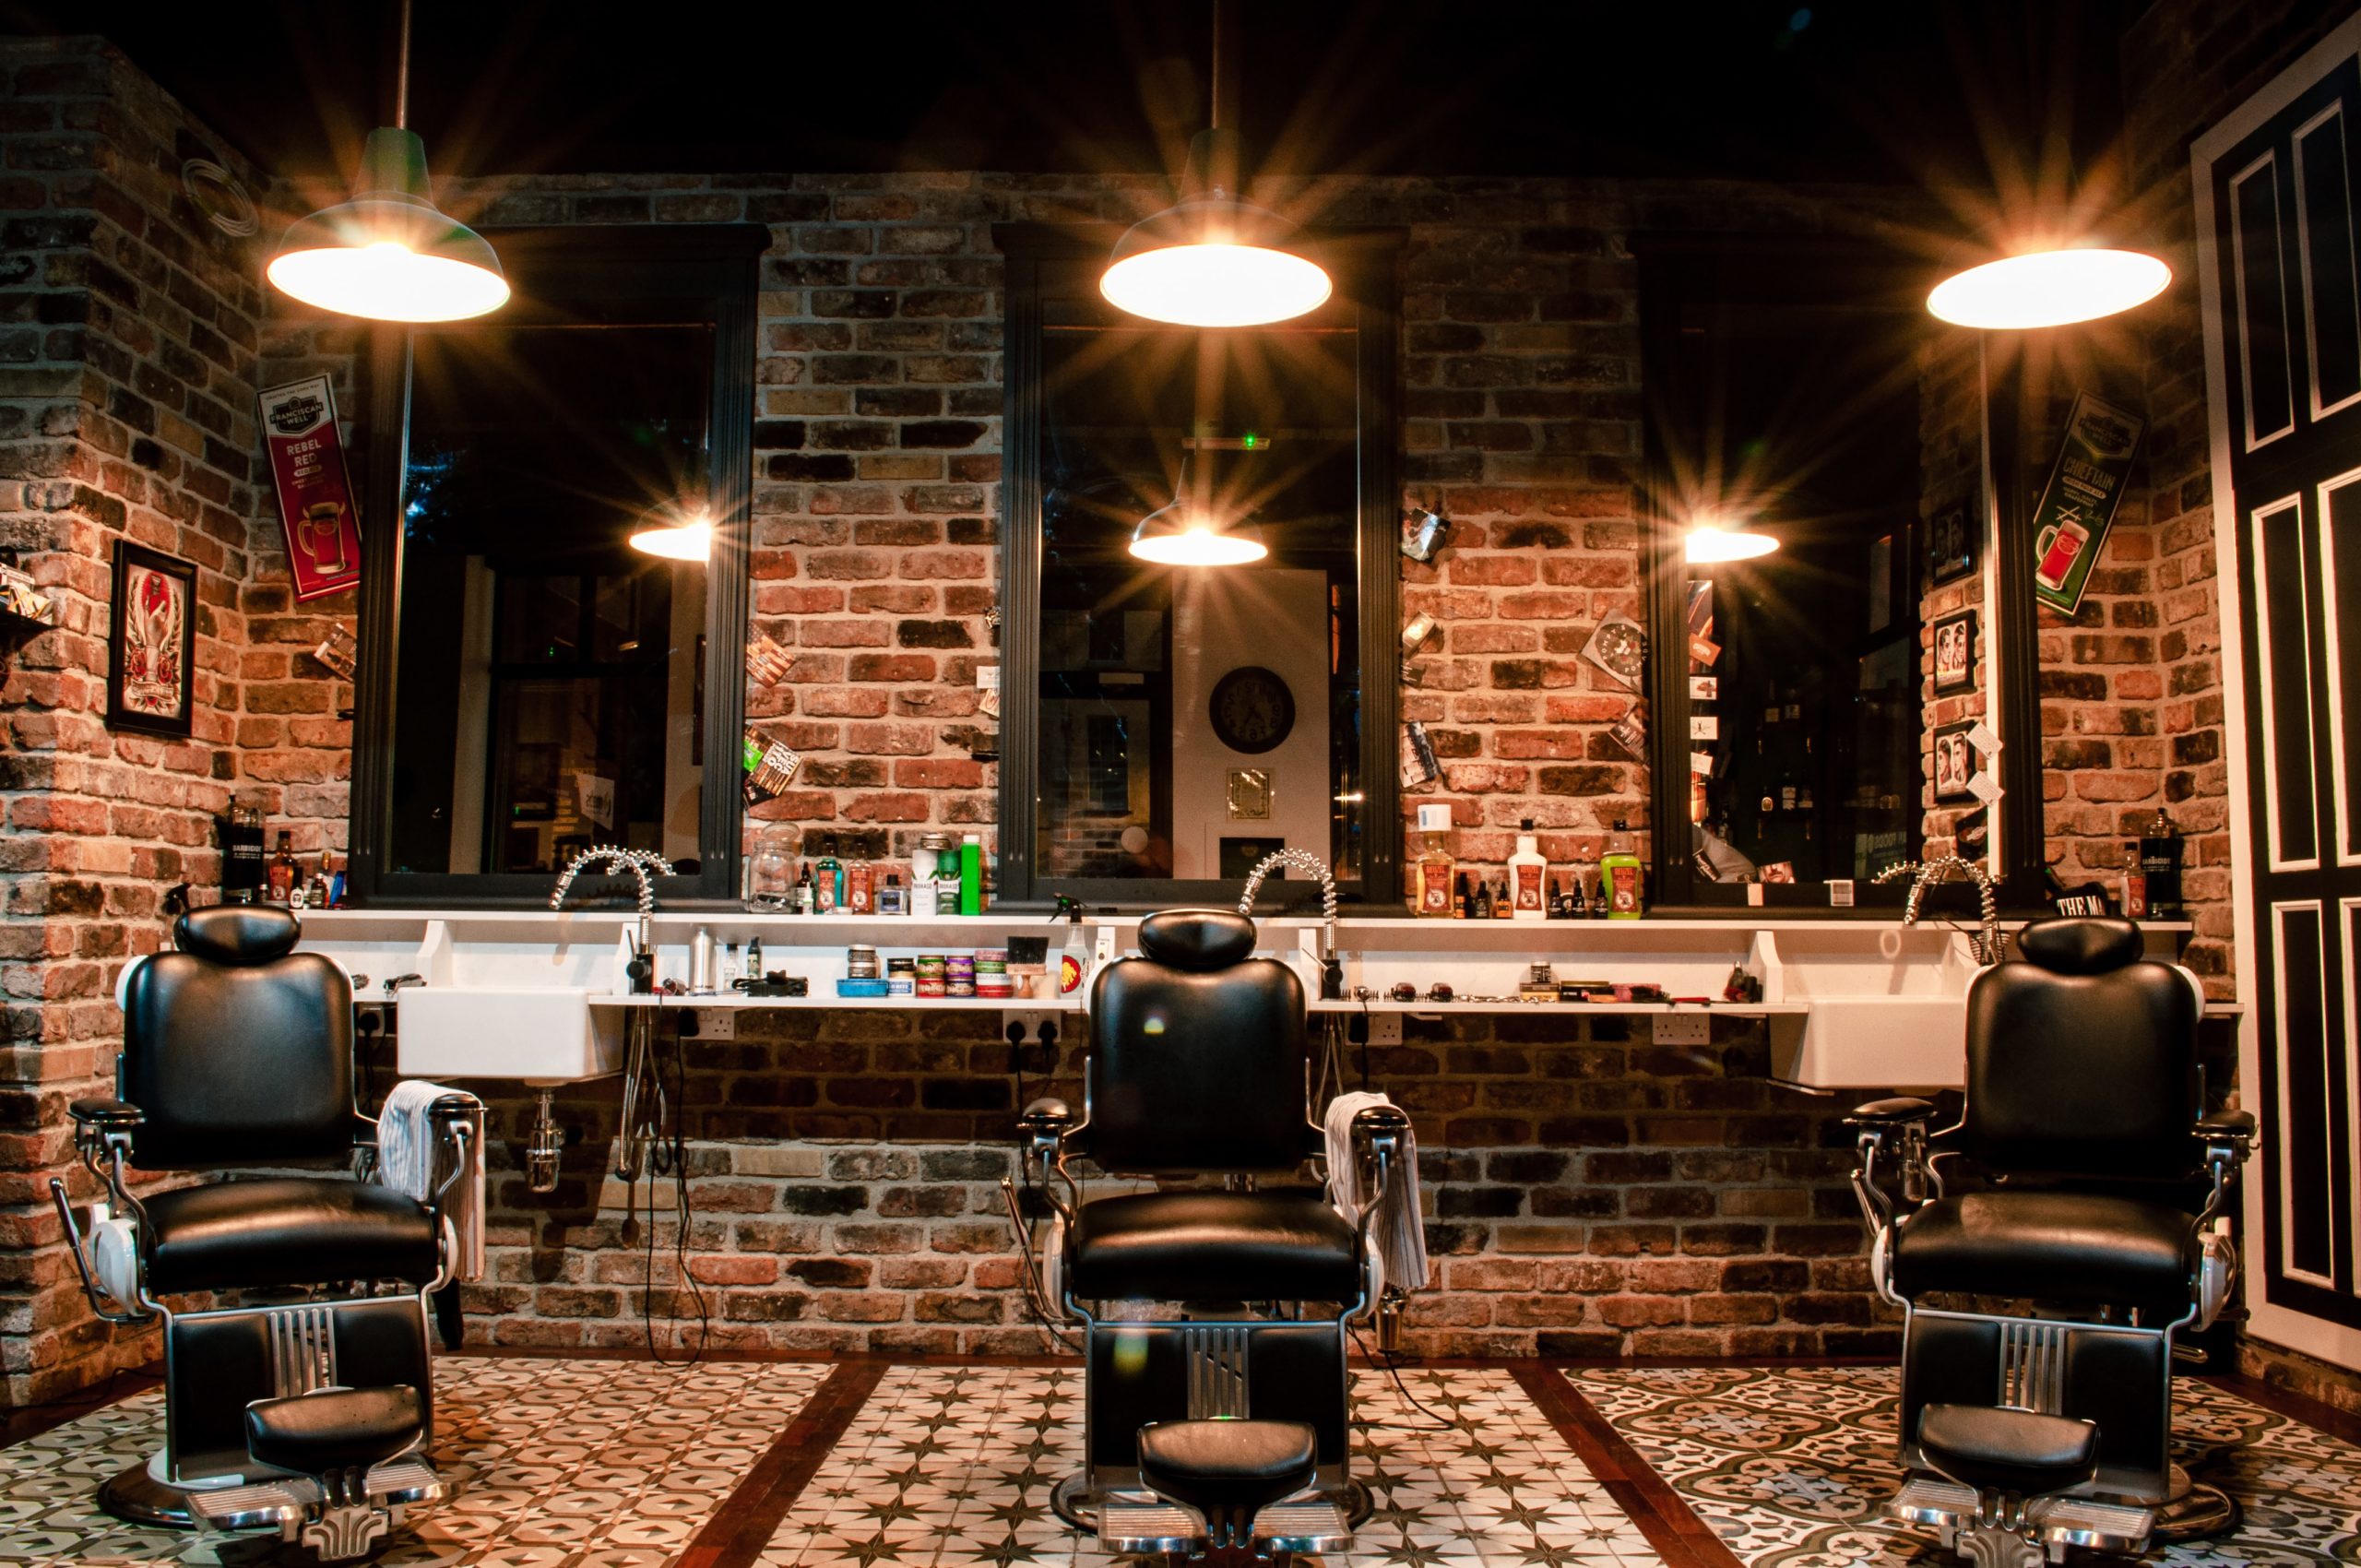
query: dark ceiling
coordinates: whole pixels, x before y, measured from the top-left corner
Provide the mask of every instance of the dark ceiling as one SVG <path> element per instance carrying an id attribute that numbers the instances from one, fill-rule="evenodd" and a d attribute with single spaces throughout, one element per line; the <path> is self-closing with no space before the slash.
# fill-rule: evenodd
<path id="1" fill-rule="evenodd" d="M 1300 172 L 1703 176 L 1991 184 L 1995 158 L 2025 164 L 2062 135 L 2084 161 L 2111 146 L 2120 123 L 2118 39 L 2138 0 L 1244 0 L 1242 126 L 1260 166 Z M 979 168 L 1038 172 L 1168 169 L 1203 116 L 1210 8 L 1204 1 L 943 5 L 933 0 L 726 5 L 681 0 L 621 8 L 540 0 L 418 0 L 411 125 L 424 134 L 436 173 Z M 363 131 L 389 116 L 396 0 L 343 5 L 254 0 L 148 6 L 75 0 L 0 0 L 0 31 L 103 33 L 256 162 L 279 174 L 342 177 Z"/>

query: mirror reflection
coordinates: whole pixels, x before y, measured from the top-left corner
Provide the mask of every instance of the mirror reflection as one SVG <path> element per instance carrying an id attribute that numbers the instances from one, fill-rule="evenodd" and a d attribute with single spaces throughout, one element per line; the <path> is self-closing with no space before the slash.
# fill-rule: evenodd
<path id="1" fill-rule="evenodd" d="M 1238 880 L 1273 850 L 1297 847 L 1332 863 L 1338 880 L 1359 876 L 1362 843 L 1356 333 L 1317 315 L 1281 327 L 1225 333 L 1148 326 L 1076 298 L 1049 308 L 1042 353 L 1042 497 L 1036 867 L 1047 879 Z"/>
<path id="2" fill-rule="evenodd" d="M 685 872 L 696 866 L 706 745 L 702 689 L 707 586 L 707 438 L 715 348 L 709 325 L 532 326 L 419 333 L 414 339 L 411 426 L 403 496 L 404 542 L 388 867 L 399 873 L 551 872 L 593 842 L 658 849 Z"/>

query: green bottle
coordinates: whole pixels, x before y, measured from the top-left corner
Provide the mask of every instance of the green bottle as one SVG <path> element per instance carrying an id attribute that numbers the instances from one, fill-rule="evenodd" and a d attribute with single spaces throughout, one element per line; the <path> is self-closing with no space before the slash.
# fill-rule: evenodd
<path id="1" fill-rule="evenodd" d="M 958 867 L 958 912 L 965 917 L 982 913 L 982 849 L 979 835 L 964 835 L 959 849 Z"/>
<path id="2" fill-rule="evenodd" d="M 844 875 L 842 865 L 836 857 L 834 840 L 822 840 L 821 853 L 814 866 L 817 881 L 817 913 L 833 914 L 843 912 Z"/>
<path id="3" fill-rule="evenodd" d="M 1606 854 L 1600 862 L 1608 897 L 1608 912 L 1610 919 L 1637 920 L 1642 915 L 1642 865 L 1625 819 L 1616 819 Z"/>

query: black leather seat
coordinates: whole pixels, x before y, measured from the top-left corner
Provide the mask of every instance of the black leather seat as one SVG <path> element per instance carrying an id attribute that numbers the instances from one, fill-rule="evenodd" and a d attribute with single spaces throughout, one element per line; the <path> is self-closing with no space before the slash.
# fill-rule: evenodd
<path id="1" fill-rule="evenodd" d="M 417 1389 L 407 1384 L 378 1388 L 322 1390 L 300 1396 L 257 1400 L 245 1408 L 247 1446 L 254 1459 L 284 1469 L 311 1473 L 369 1467 L 401 1455 L 420 1441 L 424 1422 L 424 1404 Z"/>
<path id="2" fill-rule="evenodd" d="M 1932 1467 L 1950 1479 L 1975 1489 L 2021 1496 L 2040 1495 L 2061 1491 L 2089 1480 L 2095 1471 L 2099 1431 L 2094 1423 L 2015 1408 L 1940 1404 L 1925 1407 L 1917 1427 L 1919 1449 Z"/>
<path id="3" fill-rule="evenodd" d="M 1355 1229 L 1318 1194 L 1302 1191 L 1240 1193 L 1207 1191 L 1145 1194 L 1097 1200 L 1079 1208 L 1070 1244 L 1073 1292 L 1085 1300 L 1221 1301 L 1259 1300 L 1342 1301 L 1357 1297 L 1362 1285 Z"/>
<path id="4" fill-rule="evenodd" d="M 2047 1303 L 2079 1306 L 2133 1305 L 2177 1313 L 2187 1306 L 2190 1277 L 2197 1264 L 2198 1238 L 2186 1207 L 2092 1192 L 1995 1190 L 1932 1200 L 1896 1225 L 1892 1251 L 1892 1280 L 1895 1290 L 1908 1296 L 1937 1292 L 2035 1299 Z"/>
<path id="5" fill-rule="evenodd" d="M 1266 1420 L 1180 1420 L 1146 1424 L 1136 1435 L 1142 1481 L 1158 1494 L 1204 1510 L 1253 1510 L 1308 1488 L 1316 1475 L 1316 1431 L 1305 1422 Z"/>
<path id="6" fill-rule="evenodd" d="M 440 1269 L 436 1220 L 424 1206 L 397 1191 L 343 1179 L 267 1178 L 181 1187 L 146 1199 L 148 1289 L 159 1293 L 285 1287 L 338 1281 L 401 1280 L 417 1286 L 434 1281 Z"/>

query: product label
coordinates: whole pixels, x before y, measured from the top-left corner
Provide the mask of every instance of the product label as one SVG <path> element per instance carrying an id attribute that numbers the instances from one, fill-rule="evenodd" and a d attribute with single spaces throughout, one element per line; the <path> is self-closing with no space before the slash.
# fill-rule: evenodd
<path id="1" fill-rule="evenodd" d="M 1638 913 L 1640 906 L 1639 885 L 1640 871 L 1636 865 L 1618 865 L 1608 869 L 1610 913 Z"/>
<path id="2" fill-rule="evenodd" d="M 1080 988 L 1085 967 L 1076 956 L 1070 954 L 1062 954 L 1060 958 L 1059 972 L 1059 988 L 1061 995 L 1071 995 Z"/>
<path id="3" fill-rule="evenodd" d="M 1422 877 L 1421 889 L 1421 909 L 1429 914 L 1446 915 L 1450 912 L 1452 893 L 1450 873 L 1440 870 L 1428 870 Z"/>
<path id="4" fill-rule="evenodd" d="M 1513 898 L 1515 910 L 1540 911 L 1544 909 L 1543 867 L 1527 863 L 1514 867 Z"/>

